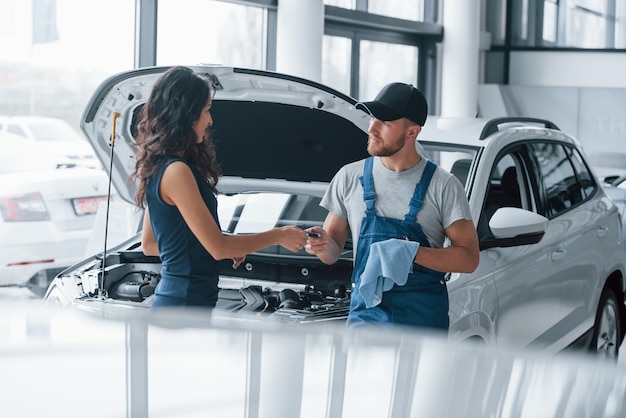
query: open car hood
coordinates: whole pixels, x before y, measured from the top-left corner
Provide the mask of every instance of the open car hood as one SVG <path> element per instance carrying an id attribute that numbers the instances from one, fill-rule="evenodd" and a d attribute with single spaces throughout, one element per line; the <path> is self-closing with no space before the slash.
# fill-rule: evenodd
<path id="1" fill-rule="evenodd" d="M 213 133 L 218 161 L 222 166 L 223 177 L 217 187 L 225 193 L 224 187 L 241 188 L 244 183 L 254 183 L 256 188 L 264 183 L 254 179 L 275 179 L 299 182 L 327 183 L 343 164 L 366 157 L 367 133 L 369 115 L 355 108 L 356 100 L 320 84 L 288 75 L 265 71 L 211 65 L 189 66 L 197 72 L 209 74 L 216 90 L 211 111 L 214 120 Z M 134 140 L 135 124 L 142 106 L 147 99 L 153 84 L 161 74 L 171 67 L 148 67 L 117 74 L 105 80 L 94 93 L 81 119 L 81 129 L 87 137 L 121 197 L 130 203 L 134 202 L 135 185 L 127 180 L 134 169 Z M 116 111 L 119 115 L 115 124 L 115 140 L 112 144 L 114 117 Z"/>

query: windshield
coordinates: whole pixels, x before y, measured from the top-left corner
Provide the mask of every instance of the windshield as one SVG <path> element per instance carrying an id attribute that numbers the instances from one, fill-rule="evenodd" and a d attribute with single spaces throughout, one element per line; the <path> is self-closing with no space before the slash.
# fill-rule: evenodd
<path id="1" fill-rule="evenodd" d="M 434 162 L 439 166 L 455 175 L 465 187 L 467 181 L 467 177 L 471 166 L 477 155 L 478 149 L 473 147 L 454 145 L 445 143 L 423 142 L 421 144 L 425 156 Z"/>
<path id="2" fill-rule="evenodd" d="M 53 120 L 51 121 L 44 121 L 30 122 L 29 126 L 35 139 L 39 141 L 66 141 L 70 140 L 79 141 L 83 139 L 77 131 L 68 124 L 60 120 Z"/>
<path id="3" fill-rule="evenodd" d="M 275 227 L 290 225 L 295 225 L 303 229 L 309 228 L 313 226 L 322 226 L 328 211 L 319 205 L 321 198 L 304 194 L 294 194 L 275 192 L 249 192 L 227 195 L 218 195 L 218 215 L 223 233 L 229 234 L 247 234 L 265 231 Z M 290 254 L 290 252 L 279 246 L 272 246 L 258 252 L 263 253 L 271 253 Z"/>
<path id="4" fill-rule="evenodd" d="M 307 195 L 295 195 L 286 193 L 266 192 L 252 192 L 218 196 L 218 214 L 222 229 L 225 233 L 236 234 L 245 234 L 261 232 L 278 226 L 295 225 L 305 229 L 314 226 L 322 226 L 327 213 L 326 209 L 319 206 L 320 198 Z"/>

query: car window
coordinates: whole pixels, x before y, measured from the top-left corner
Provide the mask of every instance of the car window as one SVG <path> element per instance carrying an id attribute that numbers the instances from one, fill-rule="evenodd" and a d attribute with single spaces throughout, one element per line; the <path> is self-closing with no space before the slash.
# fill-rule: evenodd
<path id="1" fill-rule="evenodd" d="M 295 195 L 286 193 L 266 192 L 256 192 L 254 193 L 244 193 L 218 196 L 218 214 L 222 229 L 225 233 L 242 234 L 261 232 L 277 226 L 294 225 L 304 228 L 315 226 L 322 226 L 327 214 L 326 210 L 319 205 L 321 198 L 307 195 Z"/>
<path id="2" fill-rule="evenodd" d="M 422 144 L 423 152 L 428 159 L 434 162 L 440 167 L 450 172 L 457 177 L 465 187 L 467 180 L 470 168 L 477 154 L 477 150 L 469 147 L 457 147 L 446 144 L 429 143 Z"/>
<path id="3" fill-rule="evenodd" d="M 18 125 L 12 124 L 8 124 L 7 127 L 7 132 L 15 134 L 23 137 L 27 137 L 27 136 L 23 129 Z"/>
<path id="4" fill-rule="evenodd" d="M 246 234 L 264 231 L 276 227 L 294 225 L 304 229 L 314 226 L 322 226 L 328 211 L 319 205 L 321 198 L 304 194 L 295 194 L 271 192 L 253 192 L 226 195 L 222 194 L 218 195 L 218 215 L 222 231 L 226 234 Z M 281 254 L 292 254 L 281 246 L 271 246 L 256 252 L 258 253 Z M 349 237 L 345 248 L 350 251 L 353 246 Z"/>
<path id="5" fill-rule="evenodd" d="M 478 228 L 479 237 L 483 238 L 493 236 L 487 224 L 497 209 L 504 207 L 512 207 L 528 209 L 530 207 L 527 190 L 529 190 L 528 184 L 524 180 L 522 159 L 520 153 L 524 148 L 511 150 L 505 154 L 500 156 L 492 168 L 479 223 Z M 523 200 L 522 195 L 526 196 Z"/>
<path id="6" fill-rule="evenodd" d="M 583 159 L 580 153 L 575 148 L 571 147 L 567 147 L 566 151 L 573 165 L 581 185 L 581 190 L 585 199 L 591 197 L 595 192 L 597 188 L 597 185 L 595 181 Z"/>
<path id="7" fill-rule="evenodd" d="M 65 141 L 69 140 L 80 141 L 82 138 L 75 129 L 63 121 L 57 120 L 51 120 L 49 121 L 40 121 L 29 123 L 29 127 L 34 138 L 39 141 Z"/>
<path id="8" fill-rule="evenodd" d="M 561 144 L 553 143 L 535 143 L 531 145 L 535 153 L 543 178 L 547 201 L 546 204 L 548 218 L 552 218 L 580 203 L 586 198 L 573 166 L 564 148 Z"/>

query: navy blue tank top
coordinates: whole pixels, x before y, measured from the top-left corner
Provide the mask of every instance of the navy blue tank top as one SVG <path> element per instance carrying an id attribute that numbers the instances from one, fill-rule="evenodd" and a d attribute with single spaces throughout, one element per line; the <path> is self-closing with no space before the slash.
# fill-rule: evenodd
<path id="1" fill-rule="evenodd" d="M 146 183 L 146 193 L 147 205 L 150 212 L 151 225 L 157 242 L 162 264 L 161 273 L 161 279 L 155 291 L 156 298 L 162 297 L 180 299 L 183 304 L 203 306 L 214 306 L 217 299 L 218 287 L 218 273 L 217 262 L 201 244 L 187 225 L 177 207 L 168 204 L 162 200 L 159 194 L 159 188 L 165 169 L 173 162 L 180 161 L 188 165 L 193 173 L 204 201 L 219 227 L 219 222 L 217 214 L 217 201 L 216 197 L 207 184 L 201 178 L 196 169 L 180 158 L 169 158 Z"/>

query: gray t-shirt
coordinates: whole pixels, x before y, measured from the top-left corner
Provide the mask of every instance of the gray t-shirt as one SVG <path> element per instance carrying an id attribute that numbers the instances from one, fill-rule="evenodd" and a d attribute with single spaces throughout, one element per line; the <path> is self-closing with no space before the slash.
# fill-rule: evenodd
<path id="1" fill-rule="evenodd" d="M 457 178 L 445 170 L 438 167 L 433 175 L 421 209 L 417 215 L 417 220 L 428 239 L 431 247 L 442 248 L 446 238 L 445 229 L 454 222 L 461 219 L 472 220 L 471 212 L 463 186 Z M 411 168 L 400 172 L 389 170 L 383 165 L 379 157 L 374 157 L 373 174 L 376 197 L 375 207 L 377 215 L 391 218 L 402 219 L 409 210 L 409 202 L 415 190 L 415 186 L 420 180 L 428 161 L 423 157 L 418 164 Z M 346 165 L 339 170 L 331 182 L 319 205 L 349 221 L 355 254 L 362 221 L 365 215 L 365 204 L 363 200 L 363 191 L 359 178 L 363 173 L 365 159 Z"/>

